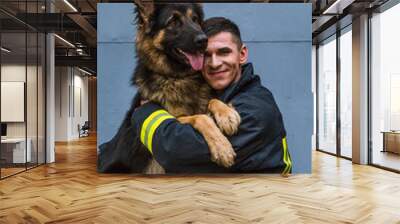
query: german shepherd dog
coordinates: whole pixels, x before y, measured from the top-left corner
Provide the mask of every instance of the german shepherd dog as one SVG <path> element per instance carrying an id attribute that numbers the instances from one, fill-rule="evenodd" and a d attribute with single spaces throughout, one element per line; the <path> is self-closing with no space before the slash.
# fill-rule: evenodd
<path id="1" fill-rule="evenodd" d="M 137 65 L 132 78 L 132 83 L 137 86 L 141 101 L 149 101 L 157 103 L 163 107 L 181 123 L 190 124 L 203 135 L 209 147 L 211 155 L 211 160 L 222 166 L 228 167 L 232 166 L 236 155 L 230 143 L 222 132 L 230 136 L 236 132 L 240 122 L 240 116 L 231 106 L 213 98 L 213 91 L 203 78 L 200 72 L 203 66 L 204 53 L 207 46 L 207 38 L 201 28 L 204 16 L 201 5 L 196 3 L 176 4 L 135 0 L 136 10 L 136 18 L 138 30 L 136 38 L 136 45 Z M 143 145 L 134 145 L 132 138 L 132 128 L 130 122 L 131 116 L 138 104 L 138 100 L 136 99 L 127 114 L 117 134 L 110 142 L 100 146 L 101 151 L 106 150 L 110 151 L 109 147 L 115 147 L 113 156 L 105 154 L 103 160 L 116 160 L 115 153 L 120 153 L 120 158 L 125 158 L 125 165 L 131 167 L 130 172 L 162 173 L 162 169 L 157 164 L 148 151 Z M 102 172 L 101 166 L 98 171 Z M 115 167 L 117 172 L 119 167 Z M 214 119 L 208 115 L 212 115 Z"/>

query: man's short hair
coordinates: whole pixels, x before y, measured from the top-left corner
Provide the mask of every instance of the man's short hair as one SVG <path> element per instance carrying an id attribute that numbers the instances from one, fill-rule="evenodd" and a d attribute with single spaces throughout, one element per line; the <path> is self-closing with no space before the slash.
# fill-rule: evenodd
<path id="1" fill-rule="evenodd" d="M 203 26 L 203 30 L 208 37 L 209 37 L 213 36 L 222 32 L 228 32 L 232 34 L 233 40 L 237 45 L 239 50 L 241 48 L 243 43 L 242 42 L 240 31 L 238 27 L 235 23 L 228 19 L 224 17 L 213 17 L 204 21 Z"/>

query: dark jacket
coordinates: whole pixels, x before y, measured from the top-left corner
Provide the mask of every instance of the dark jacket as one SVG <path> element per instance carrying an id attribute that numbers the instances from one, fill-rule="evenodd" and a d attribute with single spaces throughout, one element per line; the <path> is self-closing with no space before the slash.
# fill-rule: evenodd
<path id="1" fill-rule="evenodd" d="M 136 109 L 132 117 L 133 130 L 137 136 L 143 135 L 141 140 L 148 148 L 151 141 L 151 151 L 156 160 L 163 166 L 166 172 L 173 173 L 246 172 L 274 173 L 291 172 L 292 164 L 286 143 L 286 134 L 281 114 L 270 91 L 261 85 L 260 77 L 253 74 L 253 68 L 251 64 L 247 64 L 242 67 L 242 75 L 239 81 L 229 86 L 218 98 L 224 102 L 231 103 L 239 113 L 242 120 L 236 135 L 228 137 L 237 155 L 234 166 L 228 169 L 217 165 L 211 161 L 208 146 L 201 134 L 188 124 L 180 124 L 177 120 L 166 114 L 156 116 L 163 121 L 154 122 L 154 115 L 162 110 L 160 106 L 152 103 L 148 103 Z M 149 123 L 159 123 L 154 126 L 149 138 L 145 131 L 149 127 Z M 148 121 L 150 116 L 153 120 Z"/>

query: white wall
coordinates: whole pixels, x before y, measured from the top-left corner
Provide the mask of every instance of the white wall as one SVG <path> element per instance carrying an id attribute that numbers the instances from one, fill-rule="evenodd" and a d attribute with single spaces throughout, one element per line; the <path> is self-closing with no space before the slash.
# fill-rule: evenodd
<path id="1" fill-rule="evenodd" d="M 55 141 L 68 141 L 68 120 L 69 114 L 68 110 L 69 106 L 68 99 L 69 101 L 68 90 L 70 82 L 70 78 L 68 74 L 68 67 L 56 67 L 55 70 Z"/>
<path id="2" fill-rule="evenodd" d="M 25 63 L 24 65 L 12 64 L 6 65 L 8 64 L 3 64 L 1 67 L 1 81 L 13 81 L 24 82 L 26 83 L 25 77 L 26 73 L 25 69 Z M 7 123 L 7 136 L 10 137 L 25 137 L 25 123 L 23 122 L 9 122 L 11 123 Z M 33 70 L 31 69 L 33 68 L 28 66 L 28 71 Z M 6 110 L 6 108 L 1 108 L 1 110 Z M 27 73 L 30 74 L 30 72 Z"/>
<path id="3" fill-rule="evenodd" d="M 1 114 L 1 122 L 24 122 L 25 120 L 24 116 L 24 112 L 25 104 L 24 106 L 25 98 L 25 82 L 5 82 L 1 81 L 1 109 L 2 107 Z"/>
<path id="4" fill-rule="evenodd" d="M 76 68 L 68 67 L 56 67 L 56 71 L 55 110 L 55 120 L 56 125 L 55 138 L 56 141 L 67 141 L 79 138 L 78 128 L 78 124 L 83 125 L 88 119 L 88 77 L 86 76 Z"/>

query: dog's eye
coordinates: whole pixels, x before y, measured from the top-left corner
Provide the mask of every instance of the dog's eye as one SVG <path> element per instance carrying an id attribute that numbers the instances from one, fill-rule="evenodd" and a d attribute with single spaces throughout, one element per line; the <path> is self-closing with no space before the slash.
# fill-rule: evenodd
<path id="1" fill-rule="evenodd" d="M 175 14 L 173 15 L 168 19 L 166 24 L 168 25 L 166 26 L 174 27 L 179 25 L 181 21 L 180 20 L 179 16 Z"/>
<path id="2" fill-rule="evenodd" d="M 174 19 L 172 18 L 168 20 L 167 25 L 168 26 L 176 26 L 177 24 L 177 23 L 176 19 Z"/>

